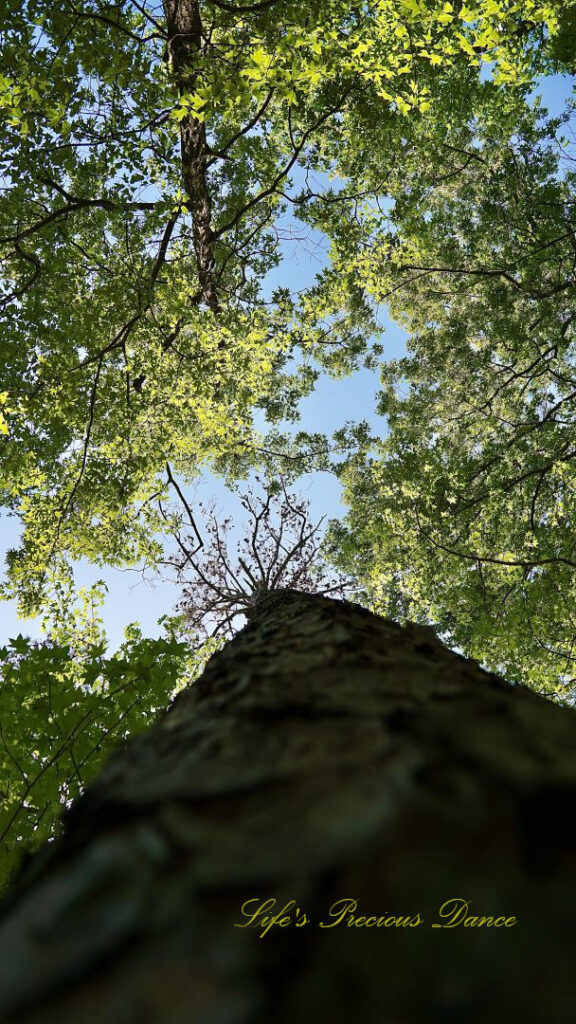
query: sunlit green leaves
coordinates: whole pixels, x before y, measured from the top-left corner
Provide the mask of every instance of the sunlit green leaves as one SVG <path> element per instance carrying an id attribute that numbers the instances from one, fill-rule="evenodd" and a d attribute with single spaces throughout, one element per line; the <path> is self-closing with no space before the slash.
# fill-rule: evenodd
<path id="1" fill-rule="evenodd" d="M 3 391 L 8 395 L 1 419 L 4 501 L 22 518 L 23 549 L 11 559 L 11 584 L 27 611 L 41 603 L 47 566 L 59 557 L 124 562 L 157 558 L 162 519 L 154 499 L 167 487 L 162 469 L 169 458 L 180 472 L 194 476 L 206 465 L 235 465 L 254 448 L 253 409 L 261 406 L 271 418 L 286 416 L 310 387 L 309 358 L 315 354 L 330 372 L 346 373 L 366 351 L 375 326 L 365 290 L 372 277 L 358 255 L 353 265 L 338 253 L 358 247 L 350 219 L 338 226 L 339 206 L 301 202 L 293 208 L 337 241 L 332 271 L 297 300 L 270 303 L 263 282 L 280 258 L 280 220 L 293 200 L 292 169 L 337 171 L 353 185 L 358 161 L 368 166 L 388 124 L 398 141 L 402 122 L 432 112 L 440 94 L 476 80 L 481 56 L 516 83 L 525 79 L 547 58 L 542 33 L 557 31 L 558 4 L 477 1 L 467 9 L 445 2 L 379 0 L 374 5 L 287 0 L 279 8 L 238 16 L 207 3 L 200 8 L 207 27 L 188 91 L 178 82 L 166 44 L 166 23 L 156 9 L 127 4 L 113 9 L 85 0 L 74 9 L 25 0 L 3 25 L 3 64 L 0 93 L 3 139 L 0 220 Z M 208 174 L 213 213 L 215 275 L 221 299 L 218 319 L 204 308 L 194 252 L 194 227 L 181 177 L 179 125 L 192 116 L 205 122 L 210 147 Z M 289 362 L 296 351 L 306 354 L 301 374 Z M 369 192 L 382 194 L 382 182 L 370 182 Z"/>
<path id="2" fill-rule="evenodd" d="M 576 514 L 574 439 L 576 381 L 574 377 L 574 177 L 571 146 L 563 151 L 557 142 L 570 131 L 561 119 L 544 121 L 537 110 L 516 107 L 512 130 L 489 90 L 474 126 L 463 124 L 433 141 L 420 137 L 406 147 L 388 226 L 372 231 L 364 254 L 358 256 L 372 293 L 388 300 L 395 316 L 413 333 L 409 357 L 384 367 L 380 411 L 388 416 L 390 437 L 373 443 L 371 460 L 352 459 L 343 473 L 352 509 L 348 528 L 336 527 L 332 539 L 346 565 L 355 565 L 377 609 L 398 616 L 434 622 L 449 640 L 508 675 L 548 690 L 572 691 L 575 581 L 573 522 Z"/>

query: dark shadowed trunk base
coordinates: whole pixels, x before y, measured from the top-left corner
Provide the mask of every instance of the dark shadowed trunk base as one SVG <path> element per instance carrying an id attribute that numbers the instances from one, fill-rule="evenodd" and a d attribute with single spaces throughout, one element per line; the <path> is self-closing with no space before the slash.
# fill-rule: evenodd
<path id="1" fill-rule="evenodd" d="M 181 695 L 163 721 L 117 756 L 71 813 L 66 838 L 35 861 L 4 911 L 0 931 L 0 1017 L 7 1021 L 123 1024 L 209 1024 L 389 1022 L 573 1022 L 576 1018 L 573 965 L 576 948 L 576 714 L 482 672 L 475 664 L 445 650 L 424 628 L 401 629 L 358 608 L 316 597 L 287 593 L 267 599 L 250 625 L 212 660 L 197 686 Z M 253 927 L 237 928 L 267 899 L 290 923 L 273 925 L 264 936 L 266 909 Z M 438 916 L 449 900 L 468 901 L 467 922 L 435 929 L 460 918 Z M 338 912 L 346 899 L 350 909 L 338 924 Z"/>

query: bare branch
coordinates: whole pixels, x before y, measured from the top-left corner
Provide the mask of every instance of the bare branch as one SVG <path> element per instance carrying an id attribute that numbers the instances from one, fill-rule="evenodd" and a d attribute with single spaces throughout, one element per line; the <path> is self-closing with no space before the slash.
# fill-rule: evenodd
<path id="1" fill-rule="evenodd" d="M 166 467 L 168 482 L 172 485 L 185 508 L 190 523 L 198 541 L 198 545 L 193 554 L 203 547 L 203 541 L 198 529 L 190 507 L 179 485 L 172 472 L 170 465 L 167 460 Z"/>
<path id="2" fill-rule="evenodd" d="M 319 532 L 324 520 L 314 523 L 309 520 L 309 504 L 290 495 L 282 481 L 279 490 L 267 490 L 260 496 L 251 491 L 241 496 L 242 505 L 248 515 L 245 532 L 237 547 L 236 555 L 231 554 L 228 539 L 231 519 L 221 520 L 212 507 L 206 515 L 207 542 L 201 555 L 190 553 L 178 535 L 175 539 L 186 557 L 179 567 L 179 578 L 185 585 L 184 596 L 181 607 L 196 630 L 210 636 L 233 635 L 239 617 L 250 617 L 264 593 L 280 589 L 297 589 L 308 592 L 345 594 L 351 588 L 351 581 L 328 571 L 319 553 L 321 538 Z"/>

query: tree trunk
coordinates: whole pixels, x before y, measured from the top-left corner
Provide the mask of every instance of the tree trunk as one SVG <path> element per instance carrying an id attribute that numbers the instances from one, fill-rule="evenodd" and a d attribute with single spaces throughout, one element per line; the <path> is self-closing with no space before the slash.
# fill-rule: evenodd
<path id="1" fill-rule="evenodd" d="M 218 313 L 220 308 L 214 275 L 214 233 L 211 225 L 212 205 L 207 179 L 208 151 L 205 123 L 188 111 L 180 121 L 180 140 L 183 186 L 188 199 L 188 207 L 192 215 L 194 247 L 200 288 L 204 300 L 213 313 Z M 193 94 L 198 84 L 198 62 L 203 48 L 202 25 L 199 0 L 162 0 L 166 19 L 169 62 L 178 84 L 180 96 L 185 98 Z"/>
<path id="2" fill-rule="evenodd" d="M 566 1022 L 576 1019 L 572 979 L 576 909 L 576 715 L 518 686 L 511 686 L 443 647 L 426 628 L 396 626 L 352 605 L 285 591 L 262 601 L 249 625 L 214 657 L 195 687 L 181 694 L 159 725 L 120 752 L 70 813 L 66 835 L 33 861 L 4 910 L 0 931 L 0 1018 L 27 1022 L 213 1024 L 325 1022 L 495 1022 L 507 1020 Z"/>

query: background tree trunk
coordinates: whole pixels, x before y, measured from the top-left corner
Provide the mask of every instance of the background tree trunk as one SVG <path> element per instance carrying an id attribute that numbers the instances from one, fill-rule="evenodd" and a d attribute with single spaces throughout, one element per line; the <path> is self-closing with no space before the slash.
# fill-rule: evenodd
<path id="1" fill-rule="evenodd" d="M 208 307 L 215 313 L 219 312 L 219 304 L 214 274 L 214 237 L 211 223 L 212 215 L 212 204 L 207 179 L 208 150 L 205 122 L 188 112 L 180 120 L 180 140 L 183 184 L 192 218 L 193 237 L 199 283 L 202 296 Z M 176 79 L 181 98 L 191 97 L 198 85 L 199 73 L 199 62 L 203 46 L 201 13 L 198 0 L 163 0 L 163 7 L 166 20 L 169 62 Z"/>
<path id="2" fill-rule="evenodd" d="M 196 686 L 180 695 L 161 723 L 121 751 L 70 813 L 66 836 L 32 863 L 4 909 L 0 940 L 0 1016 L 30 1022 L 153 1022 L 217 1024 L 264 1021 L 405 1022 L 520 1020 L 562 1022 L 576 1019 L 572 977 L 576 905 L 576 715 L 520 687 L 513 687 L 445 648 L 423 627 L 401 628 L 353 605 L 286 591 L 263 600 L 249 625 L 213 658 Z M 446 900 L 468 900 L 470 916 L 517 917 L 516 925 L 432 928 Z M 257 904 L 240 909 L 249 900 L 274 900 L 293 922 L 259 937 L 264 926 L 239 928 Z M 335 901 L 356 899 L 355 920 L 324 929 Z"/>

